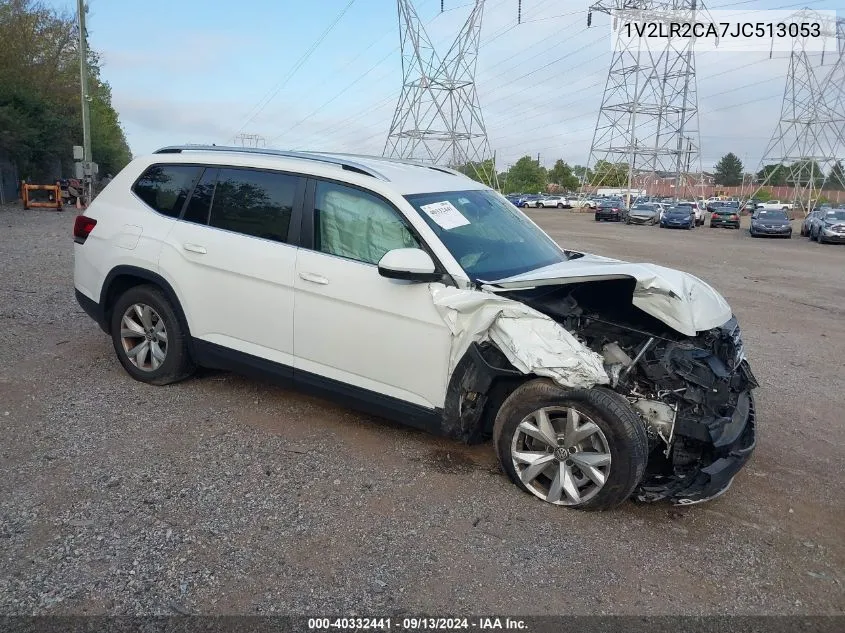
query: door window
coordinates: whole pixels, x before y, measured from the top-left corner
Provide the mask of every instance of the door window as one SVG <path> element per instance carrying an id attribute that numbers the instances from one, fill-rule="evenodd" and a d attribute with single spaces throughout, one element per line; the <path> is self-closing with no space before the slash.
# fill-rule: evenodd
<path id="1" fill-rule="evenodd" d="M 213 194 L 209 224 L 214 227 L 247 235 L 282 242 L 287 242 L 288 233 L 298 180 L 297 176 L 275 172 L 247 169 L 221 168 Z"/>
<path id="2" fill-rule="evenodd" d="M 399 248 L 420 248 L 419 242 L 411 232 L 404 220 L 393 207 L 381 199 L 358 189 L 329 182 L 318 181 L 316 186 L 314 227 L 315 239 L 315 249 L 325 253 L 376 265 L 387 251 Z"/>
<path id="3" fill-rule="evenodd" d="M 209 214 L 213 198 L 218 172 L 218 168 L 206 168 L 201 179 L 195 188 L 182 217 L 183 220 L 200 224 L 208 224 Z"/>

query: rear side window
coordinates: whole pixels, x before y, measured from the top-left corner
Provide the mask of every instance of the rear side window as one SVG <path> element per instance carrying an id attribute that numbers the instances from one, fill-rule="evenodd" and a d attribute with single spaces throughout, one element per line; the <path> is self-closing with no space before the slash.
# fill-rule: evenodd
<path id="1" fill-rule="evenodd" d="M 214 191 L 209 224 L 214 227 L 257 237 L 286 243 L 298 180 L 297 176 L 280 173 L 246 169 L 221 168 Z"/>
<path id="2" fill-rule="evenodd" d="M 159 213 L 171 217 L 175 217 L 179 215 L 185 202 L 201 172 L 203 167 L 192 165 L 177 165 L 154 165 L 148 168 L 136 182 L 132 189 L 135 194 L 145 203 Z"/>

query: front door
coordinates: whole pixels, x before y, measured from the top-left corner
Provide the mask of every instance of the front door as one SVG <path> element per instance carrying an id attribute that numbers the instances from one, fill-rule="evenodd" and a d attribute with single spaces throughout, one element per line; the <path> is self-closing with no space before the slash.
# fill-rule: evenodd
<path id="1" fill-rule="evenodd" d="M 296 262 L 294 331 L 295 371 L 336 381 L 428 408 L 442 407 L 445 399 L 451 334 L 433 304 L 428 284 L 387 279 L 379 275 L 377 263 L 388 250 L 421 246 L 398 210 L 385 200 L 360 189 L 326 181 L 317 181 L 314 194 L 313 225 L 313 248 L 300 248 Z"/>

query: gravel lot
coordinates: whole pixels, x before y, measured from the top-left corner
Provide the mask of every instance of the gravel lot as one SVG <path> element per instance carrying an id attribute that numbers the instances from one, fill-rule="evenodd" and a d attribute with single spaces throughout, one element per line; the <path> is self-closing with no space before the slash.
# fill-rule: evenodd
<path id="1" fill-rule="evenodd" d="M 845 612 L 845 496 L 845 378 L 845 246 L 820 246 L 797 237 L 791 240 L 753 240 L 744 231 L 716 230 L 673 231 L 593 222 L 590 215 L 538 210 L 529 213 L 565 246 L 637 261 L 650 261 L 687 270 L 714 284 L 727 296 L 742 324 L 752 366 L 759 379 L 760 442 L 755 456 L 724 498 L 688 509 L 630 503 L 611 513 L 595 514 L 555 508 L 517 490 L 497 469 L 491 445 L 467 447 L 344 410 L 327 402 L 228 374 L 207 372 L 179 385 L 157 389 L 131 380 L 116 360 L 109 340 L 74 302 L 72 283 L 72 213 L 0 208 L 0 422 L 0 613 L 76 614 L 283 613 L 384 615 L 506 613 L 518 615 L 604 613 L 651 614 L 832 614 Z"/>

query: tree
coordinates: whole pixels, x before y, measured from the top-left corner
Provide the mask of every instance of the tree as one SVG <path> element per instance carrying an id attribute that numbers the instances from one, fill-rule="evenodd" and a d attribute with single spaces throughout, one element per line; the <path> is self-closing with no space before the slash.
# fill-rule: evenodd
<path id="1" fill-rule="evenodd" d="M 841 161 L 837 161 L 832 167 L 828 175 L 825 188 L 840 191 L 845 190 L 845 170 Z"/>
<path id="2" fill-rule="evenodd" d="M 0 0 L 0 131 L 0 150 L 4 150 L 18 166 L 21 177 L 30 177 L 35 181 L 45 181 L 72 172 L 72 145 L 82 145 L 81 108 L 79 94 L 79 65 L 76 21 L 73 16 L 64 14 L 32 0 Z M 101 173 L 115 173 L 132 158 L 116 113 L 112 107 L 110 87 L 100 78 L 98 55 L 89 51 L 88 64 L 93 160 L 99 164 Z"/>
<path id="3" fill-rule="evenodd" d="M 611 163 L 604 160 L 599 160 L 595 165 L 593 169 L 593 176 L 588 183 L 598 187 L 626 187 L 628 180 L 628 165 L 624 163 Z"/>
<path id="4" fill-rule="evenodd" d="M 491 187 L 495 187 L 495 183 L 494 176 L 496 175 L 494 163 L 492 159 L 487 159 L 479 163 L 471 162 L 457 167 L 456 170 L 477 181 Z"/>
<path id="5" fill-rule="evenodd" d="M 786 178 L 787 172 L 783 164 L 770 164 L 763 167 L 756 175 L 759 183 L 774 186 L 782 186 L 786 184 Z"/>
<path id="6" fill-rule="evenodd" d="M 591 171 L 587 167 L 580 165 L 574 165 L 572 168 L 572 172 L 575 177 L 579 179 L 579 183 L 581 182 L 589 184 L 592 180 L 593 175 Z"/>
<path id="7" fill-rule="evenodd" d="M 742 179 L 744 167 L 740 159 L 734 153 L 730 152 L 719 160 L 715 167 L 715 177 L 714 181 L 716 185 L 733 186 L 738 186 L 742 184 Z"/>
<path id="8" fill-rule="evenodd" d="M 820 188 L 826 179 L 822 168 L 817 161 L 810 159 L 805 159 L 794 162 L 789 169 L 786 184 L 805 187 L 810 186 L 814 188 Z"/>
<path id="9" fill-rule="evenodd" d="M 524 156 L 517 161 L 509 170 L 507 176 L 506 193 L 516 192 L 523 193 L 530 193 L 544 191 L 547 183 L 547 174 L 545 168 L 537 164 L 537 161 L 529 156 Z"/>
<path id="10" fill-rule="evenodd" d="M 573 174 L 571 169 L 568 164 L 561 159 L 559 159 L 548 173 L 548 178 L 549 182 L 559 185 L 562 189 L 570 191 L 575 190 L 579 187 L 580 183 L 579 179 Z"/>

